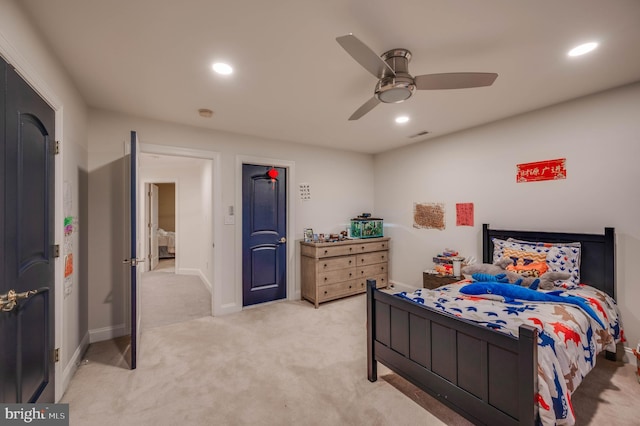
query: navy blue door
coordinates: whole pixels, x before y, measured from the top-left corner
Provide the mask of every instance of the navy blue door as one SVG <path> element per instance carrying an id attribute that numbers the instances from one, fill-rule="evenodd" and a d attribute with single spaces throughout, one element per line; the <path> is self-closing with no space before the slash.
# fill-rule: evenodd
<path id="1" fill-rule="evenodd" d="M 242 209 L 243 219 L 243 306 L 250 305 L 286 298 L 286 169 L 244 164 L 243 169 L 243 188 L 242 192 L 243 204 Z"/>
<path id="2" fill-rule="evenodd" d="M 139 350 L 140 334 L 139 324 L 140 314 L 139 308 L 140 304 L 138 282 L 137 284 L 138 267 L 137 265 L 141 260 L 137 258 L 137 246 L 138 242 L 137 233 L 137 194 L 138 144 L 137 133 L 134 131 L 130 131 L 130 154 L 128 157 L 129 165 L 128 163 L 129 180 L 127 189 L 129 193 L 129 253 L 129 257 L 125 262 L 129 264 L 130 268 L 129 280 L 130 284 L 130 316 L 131 320 L 130 351 L 130 369 L 136 369 Z"/>
<path id="3" fill-rule="evenodd" d="M 0 59 L 0 294 L 0 402 L 8 403 L 23 402 L 54 402 L 54 270 L 54 135 L 55 113 L 7 63 Z"/>

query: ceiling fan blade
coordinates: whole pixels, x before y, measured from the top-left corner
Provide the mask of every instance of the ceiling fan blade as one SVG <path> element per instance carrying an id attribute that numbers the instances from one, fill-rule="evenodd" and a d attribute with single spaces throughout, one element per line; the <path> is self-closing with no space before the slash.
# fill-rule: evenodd
<path id="1" fill-rule="evenodd" d="M 366 45 L 352 34 L 348 34 L 348 35 L 337 37 L 336 40 L 356 61 L 377 78 L 382 78 L 383 76 L 394 75 L 396 74 L 393 70 L 385 61 Z"/>
<path id="2" fill-rule="evenodd" d="M 446 73 L 421 75 L 414 78 L 415 85 L 418 90 L 432 90 L 455 89 L 491 86 L 499 74 L 492 73 L 461 72 L 463 73 Z"/>
<path id="3" fill-rule="evenodd" d="M 350 121 L 357 120 L 373 109 L 376 106 L 380 103 L 379 99 L 374 96 L 366 102 L 352 114 L 349 118 Z"/>

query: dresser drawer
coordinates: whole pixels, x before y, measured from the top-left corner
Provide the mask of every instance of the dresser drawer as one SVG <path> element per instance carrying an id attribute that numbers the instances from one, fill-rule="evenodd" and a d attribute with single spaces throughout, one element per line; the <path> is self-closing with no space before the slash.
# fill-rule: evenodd
<path id="1" fill-rule="evenodd" d="M 365 266 L 357 266 L 356 276 L 359 278 L 366 278 L 374 276 L 374 275 L 387 274 L 387 262 L 383 263 Z"/>
<path id="2" fill-rule="evenodd" d="M 377 251 L 388 250 L 388 241 L 376 241 L 374 242 L 360 242 L 355 245 L 355 253 L 364 253 Z"/>
<path id="3" fill-rule="evenodd" d="M 372 279 L 376 281 L 376 288 L 388 287 L 388 274 L 378 274 L 380 275 L 369 276 L 365 278 L 359 278 L 357 286 L 358 290 L 366 291 L 366 282 L 368 279 Z"/>
<path id="4" fill-rule="evenodd" d="M 320 258 L 349 255 L 356 253 L 356 247 L 352 245 L 342 245 L 338 246 L 319 247 L 315 249 L 315 258 Z"/>
<path id="5" fill-rule="evenodd" d="M 363 266 L 371 265 L 379 263 L 386 263 L 388 259 L 388 251 L 378 251 L 380 252 L 375 252 L 360 254 L 356 256 L 357 261 L 356 263 L 358 267 Z"/>
<path id="6" fill-rule="evenodd" d="M 318 273 L 318 280 L 317 285 L 320 286 L 351 280 L 356 278 L 355 271 L 356 273 L 355 267 L 351 268 L 343 269 Z"/>
<path id="7" fill-rule="evenodd" d="M 318 288 L 318 298 L 320 303 L 321 302 L 354 294 L 362 292 L 358 288 L 358 280 L 351 280 L 343 282 L 332 284 L 324 286 Z"/>
<path id="8" fill-rule="evenodd" d="M 348 268 L 356 266 L 356 255 L 352 256 L 347 256 L 331 258 L 326 258 L 318 261 L 317 263 L 318 271 L 319 273 Z"/>

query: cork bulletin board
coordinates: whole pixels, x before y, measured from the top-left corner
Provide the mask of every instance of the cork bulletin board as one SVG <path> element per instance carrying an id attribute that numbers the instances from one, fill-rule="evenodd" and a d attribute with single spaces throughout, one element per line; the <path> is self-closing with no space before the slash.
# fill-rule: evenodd
<path id="1" fill-rule="evenodd" d="M 421 229 L 432 229 L 445 230 L 445 210 L 444 203 L 423 203 L 415 202 L 413 208 L 413 227 Z"/>

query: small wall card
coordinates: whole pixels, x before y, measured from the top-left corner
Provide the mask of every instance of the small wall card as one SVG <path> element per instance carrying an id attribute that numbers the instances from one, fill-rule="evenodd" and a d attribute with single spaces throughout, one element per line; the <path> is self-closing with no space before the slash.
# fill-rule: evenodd
<path id="1" fill-rule="evenodd" d="M 456 226 L 474 226 L 474 203 L 456 203 Z"/>
<path id="2" fill-rule="evenodd" d="M 537 162 L 518 164 L 516 181 L 519 183 L 526 182 L 550 180 L 566 179 L 566 170 L 565 165 L 566 159 L 562 158 L 562 159 L 549 160 Z"/>

